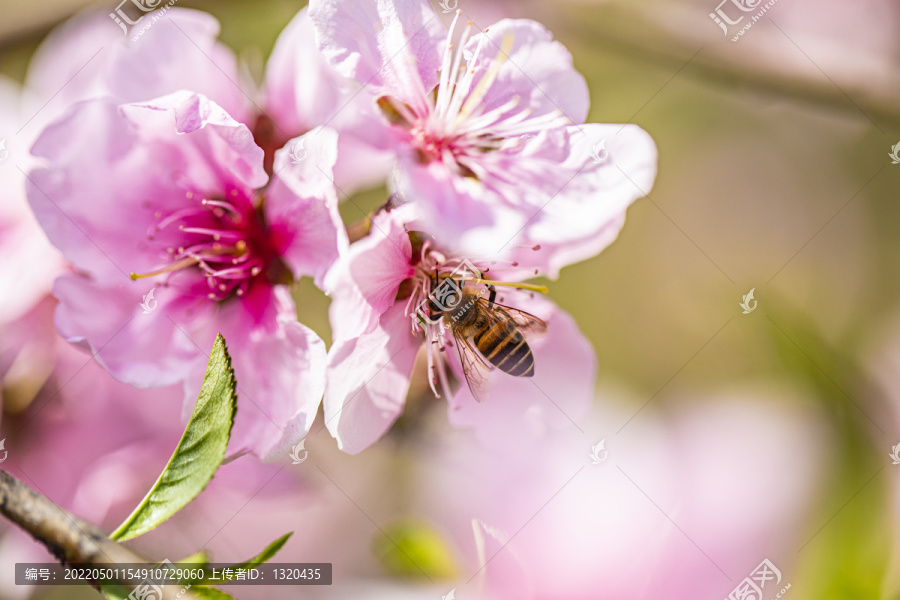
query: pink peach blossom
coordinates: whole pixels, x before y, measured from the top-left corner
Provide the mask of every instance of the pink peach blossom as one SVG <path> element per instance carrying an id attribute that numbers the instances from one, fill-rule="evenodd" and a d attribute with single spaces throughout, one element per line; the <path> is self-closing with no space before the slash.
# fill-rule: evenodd
<path id="1" fill-rule="evenodd" d="M 0 251 L 5 258 L 0 263 L 0 332 L 0 400 L 8 411 L 19 411 L 29 404 L 52 371 L 56 335 L 46 317 L 52 310 L 49 295 L 53 280 L 64 271 L 64 264 L 59 251 L 50 244 L 28 206 L 25 190 L 25 171 L 32 162 L 27 150 L 32 141 L 26 134 L 17 135 L 28 117 L 20 86 L 0 76 L 0 187 L 3 191 L 3 198 L 0 202 Z"/>
<path id="2" fill-rule="evenodd" d="M 545 251 L 528 261 L 552 279 L 564 265 L 595 255 L 615 238 L 629 203 L 651 191 L 656 169 L 656 149 L 649 135 L 634 125 L 583 124 L 588 110 L 588 93 L 584 78 L 573 69 L 571 55 L 541 24 L 527 20 L 503 20 L 478 33 L 470 21 L 456 42 L 453 35 L 461 15 L 459 11 L 447 33 L 425 0 L 387 0 L 365 4 L 344 0 L 312 0 L 310 11 L 320 49 L 340 73 L 359 82 L 370 105 L 377 105 L 384 119 L 370 122 L 356 135 L 396 154 L 399 165 L 393 183 L 399 192 L 417 202 L 428 229 L 441 244 L 451 243 L 467 253 L 519 255 L 521 247 L 542 246 Z"/>
<path id="3" fill-rule="evenodd" d="M 219 23 L 211 14 L 172 6 L 160 15 L 151 27 L 142 30 L 144 21 L 133 28 L 142 34 L 125 36 L 108 17 L 108 11 L 90 11 L 77 16 L 54 30 L 35 52 L 26 82 L 36 106 L 46 104 L 27 128 L 37 134 L 50 118 L 54 118 L 75 102 L 89 98 L 114 97 L 121 103 L 140 102 L 186 89 L 204 95 L 223 108 L 231 117 L 250 128 L 258 145 L 266 152 L 265 167 L 270 173 L 275 152 L 293 139 L 323 124 L 346 132 L 338 142 L 341 159 L 334 176 L 341 189 L 347 193 L 383 180 L 390 167 L 386 154 L 358 141 L 353 133 L 358 124 L 375 117 L 371 107 L 367 114 L 360 105 L 349 111 L 343 108 L 355 92 L 352 84 L 327 65 L 316 48 L 306 8 L 300 11 L 278 38 L 266 68 L 263 86 L 258 87 L 242 70 L 233 51 L 218 41 Z"/>
<path id="4" fill-rule="evenodd" d="M 504 440 L 517 437 L 524 443 L 549 427 L 563 426 L 583 414 L 592 393 L 595 368 L 594 352 L 572 318 L 550 301 L 514 291 L 503 291 L 499 297 L 514 308 L 524 307 L 548 324 L 549 333 L 530 342 L 536 366 L 534 376 L 517 378 L 495 370 L 490 376 L 490 397 L 479 404 L 465 383 L 451 394 L 447 365 L 459 382 L 465 381 L 450 332 L 429 323 L 424 334 L 419 328 L 416 308 L 426 301 L 434 274 L 448 272 L 462 262 L 456 253 L 443 251 L 429 240 L 414 249 L 403 214 L 409 214 L 404 207 L 376 215 L 369 236 L 355 243 L 329 273 L 325 284 L 332 294 L 331 319 L 335 342 L 329 352 L 326 389 L 324 403 L 326 424 L 342 450 L 357 454 L 381 437 L 402 413 L 416 356 L 424 344 L 429 368 L 428 377 L 435 394 L 447 397 L 451 423 L 476 428 L 484 444 L 493 444 L 502 430 Z M 486 260 L 473 260 L 491 278 L 510 281 L 521 280 L 530 268 Z"/>
<path id="5" fill-rule="evenodd" d="M 730 592 L 767 557 L 782 573 L 781 586 L 764 596 L 771 597 L 795 577 L 796 552 L 808 536 L 803 519 L 813 505 L 827 462 L 827 431 L 811 403 L 800 409 L 796 391 L 767 387 L 731 391 L 697 401 L 683 400 L 677 409 L 662 414 L 650 408 L 621 430 L 635 409 L 620 405 L 609 395 L 598 398 L 592 416 L 583 423 L 584 432 L 570 429 L 550 432 L 539 444 L 508 444 L 499 451 L 484 453 L 465 431 L 445 431 L 431 444 L 419 464 L 416 506 L 422 518 L 449 535 L 449 541 L 465 555 L 459 581 L 445 584 L 460 598 L 539 600 L 558 598 L 577 600 L 681 598 L 727 598 Z M 605 439 L 605 449 L 595 454 L 591 447 Z"/>
<path id="6" fill-rule="evenodd" d="M 180 92 L 146 102 L 120 105 L 108 98 L 77 103 L 66 116 L 45 129 L 32 151 L 48 163 L 30 174 L 28 192 L 31 205 L 48 236 L 79 273 L 58 278 L 53 291 L 60 301 L 55 324 L 64 338 L 91 351 L 118 379 L 142 388 L 186 383 L 186 401 L 194 402 L 208 352 L 217 331 L 223 333 L 232 351 L 242 403 L 232 439 L 233 451 L 251 450 L 267 460 L 279 456 L 307 433 L 323 391 L 324 344 L 312 331 L 297 322 L 287 284 L 305 274 L 319 282 L 346 242 L 330 177 L 337 151 L 335 133 L 315 130 L 306 136 L 308 159 L 295 164 L 284 149 L 275 156 L 278 174 L 269 181 L 263 169 L 263 151 L 254 143 L 250 130 L 199 93 Z"/>

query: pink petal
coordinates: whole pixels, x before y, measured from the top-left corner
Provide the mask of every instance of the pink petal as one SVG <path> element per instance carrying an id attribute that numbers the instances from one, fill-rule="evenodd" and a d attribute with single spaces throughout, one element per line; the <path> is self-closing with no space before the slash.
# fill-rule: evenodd
<path id="1" fill-rule="evenodd" d="M 338 211 L 338 202 L 333 181 L 333 166 L 337 158 L 338 144 L 337 134 L 333 130 L 319 128 L 291 141 L 275 155 L 273 180 L 267 190 L 265 209 L 271 232 L 280 247 L 280 253 L 296 277 L 307 275 L 313 277 L 317 285 L 322 286 L 325 274 L 340 254 L 346 251 L 348 243 L 345 229 Z"/>
<path id="2" fill-rule="evenodd" d="M 338 141 L 338 160 L 334 167 L 334 180 L 343 199 L 356 192 L 384 184 L 396 162 L 394 153 L 384 149 L 379 141 L 372 143 L 371 136 L 358 135 L 359 132 L 373 133 L 376 138 L 382 137 L 376 132 L 386 132 L 380 125 L 372 125 L 377 116 L 368 104 L 364 109 L 351 113 L 345 109 L 349 118 L 343 118 L 343 113 L 332 124 L 341 129 Z"/>
<path id="3" fill-rule="evenodd" d="M 531 577 L 528 569 L 516 552 L 510 547 L 511 533 L 477 519 L 473 519 L 472 526 L 475 546 L 478 566 L 485 565 L 482 581 L 486 589 L 503 589 L 508 596 L 522 599 L 531 597 L 532 591 Z"/>
<path id="4" fill-rule="evenodd" d="M 220 176 L 220 181 L 238 181 L 251 188 L 259 188 L 267 182 L 267 176 L 257 162 L 264 152 L 256 145 L 248 128 L 236 120 L 217 104 L 201 94 L 185 91 L 181 91 L 140 103 L 122 105 L 121 111 L 148 138 L 172 140 L 171 125 L 174 121 L 176 134 L 191 133 L 209 127 L 212 131 L 208 143 L 210 148 L 199 147 L 200 158 L 205 159 L 214 172 Z M 226 169 L 220 164 L 227 164 L 230 168 Z M 225 177 L 228 172 L 233 177 Z"/>
<path id="5" fill-rule="evenodd" d="M 514 597 L 591 599 L 600 598 L 722 598 L 767 555 L 787 574 L 802 541 L 803 515 L 814 504 L 823 465 L 828 465 L 828 438 L 821 429 L 820 416 L 807 405 L 785 410 L 798 400 L 795 394 L 747 391 L 738 395 L 711 397 L 695 404 L 683 398 L 661 412 L 649 407 L 619 435 L 615 434 L 646 398 L 623 403 L 607 395 L 596 398 L 592 418 L 582 423 L 583 433 L 569 428 L 549 434 L 538 443 L 505 445 L 485 454 L 468 436 L 445 430 L 433 453 L 424 457 L 418 509 L 441 516 L 439 522 L 454 531 L 457 543 L 471 543 L 471 515 L 514 537 L 485 568 L 483 575 L 489 597 L 505 598 L 508 589 L 530 584 L 532 594 Z M 607 460 L 595 465 L 589 455 L 600 440 L 606 440 Z M 512 563 L 515 557 L 524 566 L 525 574 Z M 483 563 L 472 561 L 472 572 Z M 716 564 L 733 579 L 723 576 Z"/>
<path id="6" fill-rule="evenodd" d="M 563 171 L 578 174 L 566 181 L 559 182 L 552 199 L 541 207 L 536 207 L 519 243 L 523 246 L 541 246 L 537 253 L 526 247 L 513 248 L 509 258 L 541 269 L 543 276 L 556 279 L 561 268 L 596 255 L 615 239 L 624 221 L 626 208 L 634 201 L 646 195 L 651 191 L 656 174 L 657 152 L 652 138 L 642 129 L 633 125 L 586 124 L 569 130 L 571 146 L 568 158 L 559 168 Z M 595 162 L 591 155 L 595 150 L 600 162 Z"/>
<path id="7" fill-rule="evenodd" d="M 310 5 L 309 14 L 315 27 L 318 47 L 338 72 L 367 86 L 369 92 L 379 96 L 385 94 L 402 98 L 419 94 L 418 89 L 424 89 L 427 94 L 437 83 L 437 73 L 440 68 L 445 31 L 428 3 L 423 0 L 380 0 L 362 3 L 349 0 L 314 0 Z"/>
<path id="8" fill-rule="evenodd" d="M 537 115 L 560 111 L 575 124 L 583 123 L 587 115 L 589 104 L 589 95 L 586 81 L 573 67 L 571 54 L 561 43 L 552 39 L 552 35 L 542 24 L 526 19 L 504 19 L 488 27 L 487 36 L 490 41 L 484 43 L 479 60 L 479 64 L 497 57 L 506 37 L 513 39 L 513 45 L 495 80 L 484 100 L 484 111 L 499 107 L 516 96 L 521 99 L 520 107 L 528 107 Z M 466 45 L 466 57 L 471 58 L 481 36 L 473 36 Z"/>
<path id="9" fill-rule="evenodd" d="M 290 310 L 282 310 L 273 328 L 265 335 L 259 335 L 258 328 L 248 329 L 244 323 L 239 303 L 230 308 L 235 313 L 220 316 L 218 324 L 230 347 L 238 383 L 238 413 L 230 444 L 230 452 L 249 450 L 266 462 L 276 460 L 287 452 L 308 433 L 317 413 L 325 387 L 326 350 L 324 343 L 312 330 L 296 321 L 293 305 L 286 288 L 277 290 L 283 297 L 280 302 Z"/>
<path id="10" fill-rule="evenodd" d="M 50 119 L 55 118 L 74 102 L 109 94 L 108 83 L 105 79 L 108 62 L 112 53 L 111 47 L 125 44 L 123 33 L 108 16 L 108 12 L 94 10 L 77 15 L 53 29 L 38 47 L 31 59 L 25 86 L 37 106 L 50 101 L 36 118 L 40 121 L 27 127 L 36 132 Z M 62 82 L 68 83 L 60 89 Z"/>
<path id="11" fill-rule="evenodd" d="M 809 492 L 821 484 L 824 473 L 822 458 L 829 456 L 825 445 L 829 432 L 816 413 L 814 404 L 803 405 L 792 390 L 761 389 L 724 392 L 712 401 L 684 405 L 672 423 L 674 444 L 679 450 L 681 468 L 687 472 L 682 481 L 655 487 L 654 498 L 663 506 L 678 507 L 680 526 L 728 573 L 748 573 L 754 569 L 765 554 L 783 567 L 794 557 L 794 547 L 784 550 L 780 561 L 773 545 L 786 545 L 787 535 L 798 526 L 797 516 L 808 510 Z M 750 498 L 747 489 L 766 490 L 765 498 Z M 687 589 L 693 582 L 681 573 L 682 585 Z M 677 582 L 679 574 L 672 571 L 667 579 Z M 652 461 L 639 466 L 652 469 Z M 758 439 L 766 439 L 766 444 L 756 444 Z M 797 538 L 803 531 L 794 531 Z M 635 478 L 643 474 L 636 470 Z"/>
<path id="12" fill-rule="evenodd" d="M 411 264 L 412 245 L 401 220 L 390 213 L 382 212 L 374 217 L 369 235 L 350 246 L 349 251 L 335 265 L 325 280 L 325 289 L 333 297 L 329 313 L 335 341 L 356 337 L 375 328 L 383 314 L 395 305 L 399 284 L 415 272 Z"/>
<path id="13" fill-rule="evenodd" d="M 451 173 L 442 163 L 433 162 L 423 166 L 415 161 L 406 161 L 396 176 L 398 188 L 404 197 L 414 199 L 415 208 L 425 230 L 431 233 L 442 247 L 455 249 L 466 255 L 496 254 L 501 244 L 518 236 L 526 222 L 526 211 L 514 209 L 492 189 L 481 182 Z"/>
<path id="14" fill-rule="evenodd" d="M 143 104 L 118 107 L 110 100 L 95 100 L 75 105 L 67 115 L 46 129 L 33 147 L 34 154 L 50 160 L 52 165 L 31 171 L 27 188 L 30 204 L 51 242 L 77 267 L 88 272 L 98 281 L 119 283 L 131 272 L 147 272 L 159 265 L 159 258 L 149 247 L 148 233 L 156 222 L 156 214 L 168 214 L 184 206 L 186 189 L 224 196 L 229 186 L 248 191 L 264 184 L 268 178 L 262 168 L 262 150 L 255 145 L 248 129 L 206 98 L 184 91 Z"/>
<path id="15" fill-rule="evenodd" d="M 220 28 L 218 21 L 209 13 L 174 7 L 166 10 L 164 14 L 152 13 L 134 28 L 138 30 L 145 26 L 144 22 L 154 17 L 160 18 L 135 41 L 131 41 L 138 32 L 132 30 L 128 43 L 118 45 L 108 68 L 107 78 L 111 93 L 125 101 L 137 102 L 186 89 L 208 97 L 240 122 L 247 122 L 254 109 L 243 89 L 236 57 L 231 49 L 216 41 Z"/>
<path id="16" fill-rule="evenodd" d="M 386 127 L 381 125 L 370 97 L 366 94 L 359 94 L 357 82 L 342 75 L 327 62 L 316 46 L 314 28 L 305 7 L 280 34 L 266 67 L 266 92 L 265 111 L 272 117 L 282 136 L 288 138 L 304 133 L 318 125 L 326 125 L 341 132 L 338 141 L 338 161 L 334 168 L 334 179 L 341 194 L 348 194 L 377 185 L 385 180 L 393 164 L 393 154 L 381 149 Z"/>
<path id="17" fill-rule="evenodd" d="M 487 399 L 481 403 L 476 402 L 463 379 L 456 351 L 448 348 L 451 365 L 463 383 L 450 401 L 449 416 L 454 425 L 474 427 L 480 440 L 489 447 L 501 446 L 507 448 L 533 443 L 536 438 L 545 435 L 548 429 L 572 429 L 585 415 L 593 397 L 596 371 L 596 357 L 591 344 L 579 329 L 573 318 L 548 300 L 519 293 L 507 293 L 500 291 L 497 301 L 533 314 L 548 322 L 547 334 L 528 340 L 534 355 L 535 373 L 531 378 L 513 377 L 497 370 L 490 374 L 490 391 Z"/>
<path id="18" fill-rule="evenodd" d="M 36 398 L 52 376 L 57 362 L 57 350 L 60 345 L 60 339 L 53 325 L 53 313 L 57 303 L 48 293 L 30 306 L 28 311 L 0 321 L 0 387 L 0 408 L 3 408 L 3 394 L 11 392 L 19 406 L 26 405 Z M 11 288 L 15 290 L 15 280 L 0 280 Z M 7 406 L 6 415 L 17 411 L 16 407 Z"/>
<path id="19" fill-rule="evenodd" d="M 76 101 L 110 95 L 122 102 L 146 100 L 188 88 L 212 99 L 243 122 L 250 114 L 250 102 L 241 90 L 236 58 L 231 50 L 216 41 L 219 30 L 219 22 L 208 13 L 173 7 L 145 16 L 126 37 L 109 17 L 108 11 L 96 11 L 77 16 L 54 30 L 36 51 L 29 72 L 27 86 L 40 106 L 57 94 L 39 116 L 39 122 L 62 113 L 65 108 Z M 146 25 L 152 25 L 133 40 Z M 68 82 L 60 91 L 61 82 Z"/>
<path id="20" fill-rule="evenodd" d="M 11 154 L 0 164 L 0 186 L 6 191 L 0 206 L 0 255 L 7 257 L 0 262 L 0 294 L 0 322 L 14 321 L 32 309 L 34 305 L 49 295 L 54 278 L 63 272 L 63 262 L 59 251 L 50 244 L 30 208 L 25 193 L 25 178 L 20 168 L 28 164 L 24 147 L 15 152 L 9 145 L 5 150 Z M 6 95 L 5 79 L 0 78 L 0 131 L 13 131 L 19 126 L 12 118 L 17 114 L 18 92 L 12 85 L 8 89 L 10 96 Z"/>
<path id="21" fill-rule="evenodd" d="M 378 327 L 357 337 L 335 343 L 329 352 L 326 389 L 324 401 L 325 421 L 329 430 L 336 439 L 340 449 L 351 454 L 359 453 L 379 439 L 400 415 L 404 407 L 413 365 L 421 340 L 411 335 L 409 318 L 404 315 L 404 305 L 399 302 L 382 315 Z"/>
<path id="22" fill-rule="evenodd" d="M 201 350 L 176 324 L 184 310 L 165 288 L 155 288 L 156 309 L 144 315 L 140 306 L 143 296 L 148 293 L 151 286 L 126 283 L 103 286 L 80 275 L 68 275 L 58 278 L 54 286 L 54 294 L 60 301 L 55 317 L 56 327 L 63 338 L 97 355 L 97 359 L 118 379 L 137 387 L 156 387 L 174 384 L 195 373 L 199 373 L 201 378 L 206 359 Z M 195 314 L 193 319 L 205 316 Z"/>
<path id="23" fill-rule="evenodd" d="M 266 111 L 287 136 L 292 137 L 325 123 L 333 116 L 336 107 L 341 106 L 345 94 L 342 88 L 349 88 L 350 82 L 336 72 L 327 62 L 317 48 L 315 42 L 315 33 L 307 8 L 303 8 L 280 34 L 266 66 L 265 86 L 266 98 Z"/>

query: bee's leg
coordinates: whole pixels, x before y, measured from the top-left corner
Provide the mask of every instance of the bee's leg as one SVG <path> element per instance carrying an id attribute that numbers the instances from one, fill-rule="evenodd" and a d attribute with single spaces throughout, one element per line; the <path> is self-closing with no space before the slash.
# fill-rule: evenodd
<path id="1" fill-rule="evenodd" d="M 489 284 L 485 285 L 489 291 L 489 295 L 488 299 L 490 308 L 493 308 L 496 298 L 497 293 L 495 286 Z"/>

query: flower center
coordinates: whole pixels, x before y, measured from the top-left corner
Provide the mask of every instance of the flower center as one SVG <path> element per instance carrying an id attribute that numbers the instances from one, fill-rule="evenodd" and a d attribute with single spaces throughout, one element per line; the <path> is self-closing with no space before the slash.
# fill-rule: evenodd
<path id="1" fill-rule="evenodd" d="M 455 336 L 447 333 L 453 329 L 444 320 L 458 308 L 464 299 L 463 287 L 469 285 L 483 286 L 481 293 L 493 290 L 489 296 L 491 302 L 495 287 L 508 287 L 526 291 L 546 293 L 548 288 L 541 285 L 491 280 L 489 272 L 492 266 L 504 263 L 506 268 L 519 268 L 518 262 L 476 259 L 472 261 L 456 256 L 448 256 L 434 248 L 429 235 L 412 230 L 409 234 L 413 249 L 411 264 L 416 269 L 410 278 L 402 282 L 398 291 L 397 301 L 406 299 L 405 315 L 411 318 L 411 334 L 417 337 L 424 331 L 429 384 L 436 398 L 441 398 L 440 388 L 445 396 L 449 397 L 451 389 L 443 355 L 447 347 L 453 346 Z M 539 251 L 540 247 L 535 245 L 532 250 Z"/>
<path id="2" fill-rule="evenodd" d="M 412 261 L 415 271 L 410 278 L 401 282 L 396 300 L 407 300 L 405 315 L 411 318 L 414 335 L 422 324 L 422 316 L 429 317 L 438 288 L 444 285 L 450 286 L 475 285 L 491 285 L 543 293 L 547 291 L 546 286 L 515 282 L 506 282 L 493 279 L 492 268 L 499 267 L 508 271 L 521 269 L 519 262 L 496 259 L 468 259 L 457 256 L 448 256 L 434 247 L 429 235 L 414 230 L 409 234 L 413 249 Z M 532 250 L 539 251 L 541 246 L 531 246 Z M 536 276 L 539 272 L 535 269 L 532 274 Z"/>
<path id="3" fill-rule="evenodd" d="M 494 58 L 482 59 L 482 50 L 489 39 L 484 30 L 469 60 L 465 58 L 464 51 L 473 29 L 473 22 L 468 22 L 457 44 L 453 44 L 453 34 L 461 12 L 457 11 L 449 30 L 437 87 L 429 93 L 418 78 L 409 83 L 417 88 L 408 103 L 390 96 L 379 97 L 377 103 L 384 117 L 393 125 L 406 130 L 417 160 L 421 163 L 441 162 L 458 174 L 482 180 L 492 172 L 487 156 L 494 151 L 516 148 L 525 136 L 549 128 L 567 124 L 569 120 L 557 111 L 534 117 L 530 108 L 520 106 L 520 98 L 516 96 L 488 111 L 484 102 L 514 45 L 511 34 L 505 37 Z"/>
<path id="4" fill-rule="evenodd" d="M 149 229 L 147 237 L 150 242 L 163 242 L 168 263 L 148 273 L 130 275 L 133 280 L 166 274 L 168 282 L 182 271 L 194 267 L 204 276 L 199 282 L 195 279 L 188 283 L 191 293 L 204 296 L 216 301 L 222 301 L 234 295 L 243 296 L 256 278 L 267 277 L 274 283 L 283 283 L 286 268 L 273 247 L 261 213 L 248 198 L 233 188 L 225 198 L 200 198 L 193 192 L 187 192 L 187 199 L 196 203 L 166 215 L 156 213 L 157 222 Z"/>

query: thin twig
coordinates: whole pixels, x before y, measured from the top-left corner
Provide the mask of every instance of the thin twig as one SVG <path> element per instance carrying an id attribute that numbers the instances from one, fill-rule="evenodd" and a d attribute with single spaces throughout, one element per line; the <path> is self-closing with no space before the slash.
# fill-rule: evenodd
<path id="1" fill-rule="evenodd" d="M 680 22 L 684 17 L 675 4 L 668 13 L 662 5 L 654 5 L 655 17 L 648 16 L 649 9 L 635 9 L 632 4 L 612 3 L 590 7 L 565 5 L 554 11 L 555 25 L 574 39 L 590 40 L 591 45 L 604 47 L 610 51 L 633 56 L 668 68 L 676 68 L 703 46 L 702 54 L 691 61 L 690 73 L 697 78 L 725 87 L 741 86 L 777 96 L 795 99 L 865 117 L 873 122 L 897 127 L 900 123 L 900 105 L 896 101 L 900 88 L 900 79 L 849 78 L 845 71 L 833 72 L 833 65 L 818 65 L 808 57 L 797 61 L 779 60 L 774 42 L 788 34 L 773 27 L 770 31 L 752 31 L 754 36 L 767 36 L 773 43 L 767 54 L 760 55 L 758 51 L 739 51 L 732 42 L 711 43 L 707 37 L 692 29 L 684 30 L 660 26 L 668 19 Z M 718 28 L 700 15 L 696 27 L 708 26 L 717 33 L 712 39 L 720 40 Z M 802 48 L 782 39 L 782 43 L 793 44 L 800 54 Z M 779 14 L 773 11 L 773 19 Z"/>
<path id="2" fill-rule="evenodd" d="M 147 564 L 154 562 L 133 552 L 120 544 L 109 539 L 106 533 L 97 526 L 81 519 L 62 509 L 48 498 L 34 490 L 7 472 L 0 470 L 0 513 L 31 535 L 42 544 L 63 564 L 75 563 L 97 565 L 136 563 Z M 181 600 L 197 599 L 195 595 L 183 591 L 183 586 L 170 585 L 161 587 L 164 600 L 174 600 L 177 596 Z"/>

